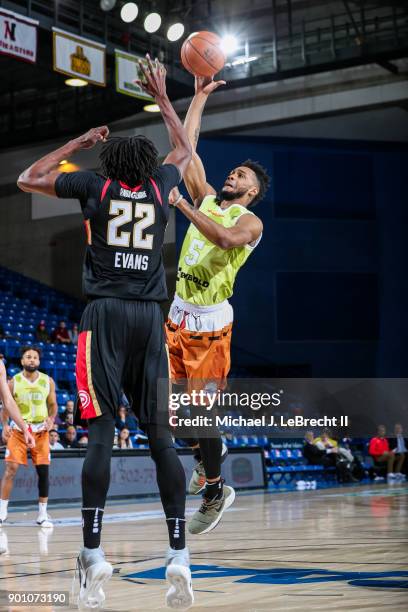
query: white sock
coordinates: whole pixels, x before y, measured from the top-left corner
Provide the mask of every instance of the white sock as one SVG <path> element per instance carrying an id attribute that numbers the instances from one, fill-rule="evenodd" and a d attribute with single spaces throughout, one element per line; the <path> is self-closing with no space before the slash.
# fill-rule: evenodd
<path id="1" fill-rule="evenodd" d="M 7 514 L 7 512 L 9 500 L 0 499 L 0 515 L 2 516 L 6 516 Z"/>
<path id="2" fill-rule="evenodd" d="M 39 502 L 39 514 L 41 515 L 45 515 L 47 512 L 47 502 Z"/>

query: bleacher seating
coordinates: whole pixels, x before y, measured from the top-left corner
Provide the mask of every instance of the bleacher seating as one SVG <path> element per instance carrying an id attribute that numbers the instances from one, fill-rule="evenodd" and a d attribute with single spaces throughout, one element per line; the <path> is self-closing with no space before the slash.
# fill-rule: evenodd
<path id="1" fill-rule="evenodd" d="M 56 383 L 57 400 L 60 414 L 68 400 L 75 400 L 75 369 L 76 347 L 72 345 L 39 342 L 35 341 L 35 333 L 40 320 L 45 320 L 48 333 L 56 327 L 61 319 L 66 320 L 69 327 L 80 320 L 83 307 L 82 303 L 36 281 L 14 272 L 0 267 L 0 323 L 7 337 L 0 340 L 0 352 L 6 357 L 8 374 L 13 377 L 20 369 L 20 351 L 23 344 L 32 343 L 42 349 L 41 369 L 53 377 Z M 262 447 L 270 483 L 274 486 L 293 485 L 298 479 L 331 480 L 335 479 L 334 468 L 325 469 L 320 466 L 309 466 L 303 457 L 301 441 L 281 442 L 269 439 L 266 435 L 246 434 L 245 430 L 234 431 L 234 435 L 227 435 L 225 441 L 230 448 L 249 447 Z M 147 439 L 142 430 L 130 431 L 133 445 L 138 448 L 148 448 Z M 231 375 L 244 377 L 245 373 L 236 369 Z"/>

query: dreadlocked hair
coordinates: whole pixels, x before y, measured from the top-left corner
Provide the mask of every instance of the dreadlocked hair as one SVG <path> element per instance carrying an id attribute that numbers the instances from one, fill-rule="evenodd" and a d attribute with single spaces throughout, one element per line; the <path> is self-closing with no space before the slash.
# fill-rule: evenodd
<path id="1" fill-rule="evenodd" d="M 158 166 L 158 152 L 154 144 L 148 139 L 141 135 L 127 137 L 109 137 L 107 141 L 103 144 L 100 156 L 102 171 L 105 176 L 113 180 L 120 180 L 131 186 L 146 182 Z"/>
<path id="2" fill-rule="evenodd" d="M 265 168 L 257 162 L 250 159 L 248 159 L 242 163 L 241 166 L 250 168 L 255 174 L 257 178 L 259 186 L 259 192 L 250 203 L 250 207 L 254 206 L 264 198 L 267 191 L 269 187 L 271 180 Z"/>

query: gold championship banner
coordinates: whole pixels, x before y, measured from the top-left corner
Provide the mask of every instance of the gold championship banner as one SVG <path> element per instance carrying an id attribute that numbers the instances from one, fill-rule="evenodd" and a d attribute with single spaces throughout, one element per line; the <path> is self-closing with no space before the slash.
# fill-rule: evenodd
<path id="1" fill-rule="evenodd" d="M 119 50 L 115 50 L 116 83 L 116 88 L 117 92 L 139 98 L 150 101 L 154 99 L 147 94 L 136 84 L 133 81 L 140 78 L 139 72 L 138 61 L 139 60 L 145 61 L 145 58 L 124 52 Z"/>
<path id="2" fill-rule="evenodd" d="M 101 86 L 106 86 L 106 52 L 105 45 L 100 44 L 85 38 L 53 28 L 53 66 L 55 71 L 85 80 L 93 84 Z"/>

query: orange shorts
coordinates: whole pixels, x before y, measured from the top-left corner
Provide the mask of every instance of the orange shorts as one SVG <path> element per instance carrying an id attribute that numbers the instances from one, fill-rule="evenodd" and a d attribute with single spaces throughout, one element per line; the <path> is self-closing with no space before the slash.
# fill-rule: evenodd
<path id="1" fill-rule="evenodd" d="M 175 301 L 172 306 L 165 326 L 166 338 L 169 350 L 171 379 L 176 380 L 195 380 L 194 388 L 203 388 L 208 382 L 216 382 L 219 389 L 224 389 L 230 368 L 231 362 L 230 352 L 232 328 L 232 309 L 229 304 L 219 312 L 186 312 L 182 313 L 180 304 Z M 225 321 L 231 321 L 224 325 L 216 326 Z"/>
<path id="2" fill-rule="evenodd" d="M 23 433 L 15 429 L 13 429 L 7 444 L 5 456 L 5 461 L 10 462 L 14 462 L 21 465 L 27 465 L 27 445 L 25 442 Z M 34 448 L 28 449 L 31 454 L 31 458 L 34 465 L 50 465 L 50 458 L 49 435 L 48 431 L 42 431 L 33 434 L 36 444 Z"/>

